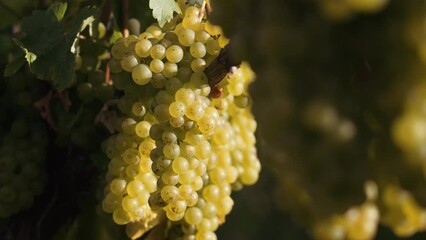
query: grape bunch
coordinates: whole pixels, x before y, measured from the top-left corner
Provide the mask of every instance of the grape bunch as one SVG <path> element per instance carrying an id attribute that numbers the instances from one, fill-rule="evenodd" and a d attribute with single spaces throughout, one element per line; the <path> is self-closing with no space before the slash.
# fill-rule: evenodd
<path id="1" fill-rule="evenodd" d="M 142 34 L 118 40 L 111 49 L 112 57 L 109 64 L 112 73 L 111 77 L 114 87 L 123 92 L 123 96 L 117 101 L 117 107 L 120 113 L 116 126 L 117 133 L 105 141 L 103 148 L 110 161 L 108 168 L 106 193 L 102 205 L 105 211 L 112 214 L 115 222 L 122 225 L 140 222 L 148 231 L 162 214 L 177 227 L 169 229 L 171 239 L 178 238 L 204 240 L 216 239 L 215 231 L 232 209 L 234 202 L 230 195 L 233 189 L 238 190 L 244 185 L 251 185 L 257 181 L 260 169 L 260 163 L 257 157 L 254 133 L 257 124 L 250 111 L 251 102 L 247 89 L 255 76 L 246 62 L 227 75 L 216 87 L 221 89 L 221 96 L 216 98 L 209 97 L 212 89 L 205 71 L 228 43 L 220 28 L 199 17 L 200 9 L 194 6 L 188 6 L 184 12 L 184 16 L 178 16 L 162 28 L 156 25 L 149 26 Z"/>
<path id="2" fill-rule="evenodd" d="M 313 227 L 314 235 L 316 239 L 324 239 L 337 240 L 346 239 L 350 240 L 365 239 L 372 239 L 375 235 L 377 230 L 377 226 L 380 219 L 378 207 L 376 203 L 378 192 L 377 185 L 372 181 L 367 181 L 364 188 L 366 199 L 361 205 L 353 206 L 341 214 L 335 214 L 327 219 L 323 219 L 315 223 Z"/>
<path id="3" fill-rule="evenodd" d="M 43 171 L 45 159 L 45 149 L 48 143 L 48 138 L 44 130 L 44 125 L 40 122 L 21 118 L 16 120 L 12 123 L 10 132 L 6 133 L 0 146 L 0 218 L 7 218 L 21 210 L 25 210 L 32 206 L 34 197 L 42 193 L 46 178 Z M 23 152 L 22 149 L 28 149 Z"/>
<path id="4" fill-rule="evenodd" d="M 30 209 L 36 196 L 42 193 L 46 180 L 45 170 L 46 150 L 49 140 L 46 127 L 41 120 L 37 111 L 31 105 L 37 95 L 31 86 L 36 80 L 32 77 L 27 75 L 23 72 L 19 72 L 14 76 L 5 80 L 5 85 L 7 90 L 0 94 L 0 107 L 2 110 L 2 116 L 9 115 L 8 119 L 4 119 L 1 125 L 0 138 L 0 218 L 8 218 L 22 210 Z"/>

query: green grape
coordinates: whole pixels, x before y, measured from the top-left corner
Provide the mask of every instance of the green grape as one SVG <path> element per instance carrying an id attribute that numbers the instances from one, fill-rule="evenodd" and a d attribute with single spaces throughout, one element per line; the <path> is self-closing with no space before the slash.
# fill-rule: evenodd
<path id="1" fill-rule="evenodd" d="M 181 61 L 183 57 L 184 53 L 181 47 L 177 45 L 173 45 L 169 47 L 168 47 L 166 51 L 166 57 L 169 62 L 173 63 L 177 63 Z"/>
<path id="2" fill-rule="evenodd" d="M 178 37 L 180 44 L 181 44 L 186 47 L 189 47 L 195 40 L 195 33 L 192 29 L 188 28 L 184 28 L 178 33 Z"/>
<path id="3" fill-rule="evenodd" d="M 150 68 L 153 73 L 158 73 L 162 72 L 162 71 L 164 68 L 164 64 L 161 60 L 157 59 L 153 59 L 150 63 Z"/>
<path id="4" fill-rule="evenodd" d="M 139 63 L 138 59 L 133 55 L 130 55 L 125 57 L 120 61 L 121 65 L 122 69 L 123 69 L 128 72 L 132 72 L 132 69 L 136 67 Z"/>
<path id="5" fill-rule="evenodd" d="M 127 194 L 131 197 L 136 197 L 143 194 L 145 192 L 146 192 L 144 185 L 142 182 L 135 180 L 134 180 L 130 182 L 129 183 L 127 186 Z"/>
<path id="6" fill-rule="evenodd" d="M 135 131 L 138 136 L 144 138 L 148 137 L 150 132 L 151 126 L 152 125 L 148 122 L 146 121 L 142 121 L 138 123 L 137 123 L 135 127 Z"/>
<path id="7" fill-rule="evenodd" d="M 207 51 L 205 45 L 197 40 L 197 42 L 194 42 L 190 47 L 190 53 L 194 58 L 198 58 L 202 59 L 205 56 Z"/>
<path id="8" fill-rule="evenodd" d="M 162 60 L 166 55 L 166 49 L 163 45 L 157 44 L 152 47 L 150 51 L 150 56 L 154 59 Z"/>
<path id="9" fill-rule="evenodd" d="M 195 72 L 202 72 L 206 69 L 207 65 L 205 60 L 201 58 L 197 58 L 191 61 L 191 69 Z"/>
<path id="10" fill-rule="evenodd" d="M 145 85 L 151 81 L 152 76 L 152 72 L 148 66 L 144 64 L 138 64 L 137 67 L 136 65 L 132 71 L 132 77 L 135 83 L 139 85 Z"/>
<path id="11" fill-rule="evenodd" d="M 151 41 L 150 41 L 146 39 L 142 39 L 142 40 L 137 42 L 135 46 L 135 50 L 136 54 L 140 57 L 147 57 L 150 55 L 151 51 L 152 45 Z"/>
<path id="12" fill-rule="evenodd" d="M 166 62 L 164 65 L 163 73 L 167 78 L 171 78 L 176 76 L 178 71 L 178 65 L 175 63 L 170 62 Z"/>

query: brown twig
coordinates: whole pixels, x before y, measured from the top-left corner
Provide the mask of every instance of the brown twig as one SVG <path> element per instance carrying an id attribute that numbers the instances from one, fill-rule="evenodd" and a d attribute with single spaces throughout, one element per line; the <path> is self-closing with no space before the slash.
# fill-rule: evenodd
<path id="1" fill-rule="evenodd" d="M 52 117 L 50 109 L 50 103 L 53 97 L 53 90 L 50 90 L 47 95 L 43 97 L 34 103 L 34 106 L 38 109 L 39 109 L 41 117 L 46 120 L 47 123 L 54 129 L 55 129 L 55 122 L 53 118 Z"/>
<path id="2" fill-rule="evenodd" d="M 110 85 L 112 85 L 112 82 L 110 78 L 110 68 L 108 64 L 106 65 L 105 74 L 105 78 L 104 82 Z"/>
<path id="3" fill-rule="evenodd" d="M 100 21 L 106 26 L 108 26 L 108 23 L 110 20 L 112 9 L 112 4 L 111 0 L 106 0 L 103 5 L 100 17 Z"/>
<path id="4" fill-rule="evenodd" d="M 128 13 L 128 0 L 121 0 L 122 4 L 122 22 L 123 30 L 122 28 L 123 37 L 125 37 L 125 38 L 129 36 L 128 21 L 129 18 Z"/>

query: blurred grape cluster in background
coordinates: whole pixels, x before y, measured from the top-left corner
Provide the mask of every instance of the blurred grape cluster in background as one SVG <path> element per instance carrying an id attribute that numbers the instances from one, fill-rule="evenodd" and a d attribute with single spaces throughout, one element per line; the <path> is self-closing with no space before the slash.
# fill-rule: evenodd
<path id="1" fill-rule="evenodd" d="M 243 228 L 248 232 L 256 231 L 258 235 L 252 232 L 246 236 L 232 235 L 239 239 L 259 239 L 262 235 L 274 239 L 396 239 L 402 238 L 423 239 L 421 233 L 426 227 L 425 196 L 426 124 L 425 59 L 424 55 L 425 37 L 425 1 L 347 0 L 290 1 L 213 1 L 212 21 L 223 26 L 225 33 L 238 43 L 233 45 L 235 54 L 249 60 L 257 75 L 257 80 L 252 86 L 254 112 L 257 118 L 259 149 L 263 170 L 256 192 L 250 197 L 248 192 L 240 193 L 244 203 L 236 206 L 231 219 L 242 224 L 246 221 L 253 224 Z M 237 220 L 237 214 L 247 214 L 241 209 L 244 204 L 256 214 Z M 260 220 L 260 224 L 255 228 L 254 220 Z"/>

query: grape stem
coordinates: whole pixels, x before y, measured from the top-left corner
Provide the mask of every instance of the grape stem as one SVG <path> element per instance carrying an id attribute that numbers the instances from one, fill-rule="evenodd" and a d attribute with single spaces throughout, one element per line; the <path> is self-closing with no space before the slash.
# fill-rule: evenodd
<path id="1" fill-rule="evenodd" d="M 56 130 L 56 125 L 55 121 L 52 116 L 50 106 L 51 101 L 55 98 L 58 98 L 64 106 L 65 110 L 69 111 L 70 108 L 72 104 L 66 91 L 62 92 L 58 92 L 54 93 L 53 90 L 50 90 L 47 95 L 43 97 L 34 103 L 34 105 L 40 112 L 41 117 L 46 120 L 46 121 L 49 125 L 51 128 Z"/>
<path id="2" fill-rule="evenodd" d="M 111 0 L 108 0 L 103 3 L 101 14 L 100 16 L 100 20 L 108 29 L 109 23 L 111 18 L 112 6 Z"/>
<path id="3" fill-rule="evenodd" d="M 114 100 L 107 101 L 97 115 L 94 122 L 97 123 L 101 123 L 111 134 L 115 132 L 114 122 L 115 123 L 116 122 L 117 114 L 113 111 L 109 111 L 108 109 L 113 106 L 117 105 L 119 100 L 117 99 L 112 99 Z"/>
<path id="4" fill-rule="evenodd" d="M 203 0 L 203 2 L 200 8 L 199 17 L 201 21 L 204 17 L 204 15 L 207 15 L 208 16 L 211 12 L 212 11 L 211 6 L 209 2 L 209 0 Z"/>
<path id="5" fill-rule="evenodd" d="M 128 21 L 129 17 L 128 16 L 128 0 L 121 0 L 122 4 L 122 21 L 123 31 L 122 29 L 123 37 L 125 38 L 129 36 Z"/>
<path id="6" fill-rule="evenodd" d="M 50 102 L 53 98 L 53 90 L 50 90 L 47 95 L 43 97 L 34 103 L 34 105 L 40 112 L 41 117 L 46 120 L 46 121 L 49 125 L 51 127 L 54 129 L 55 129 L 55 121 L 54 121 L 52 116 L 51 115 L 50 106 Z"/>

